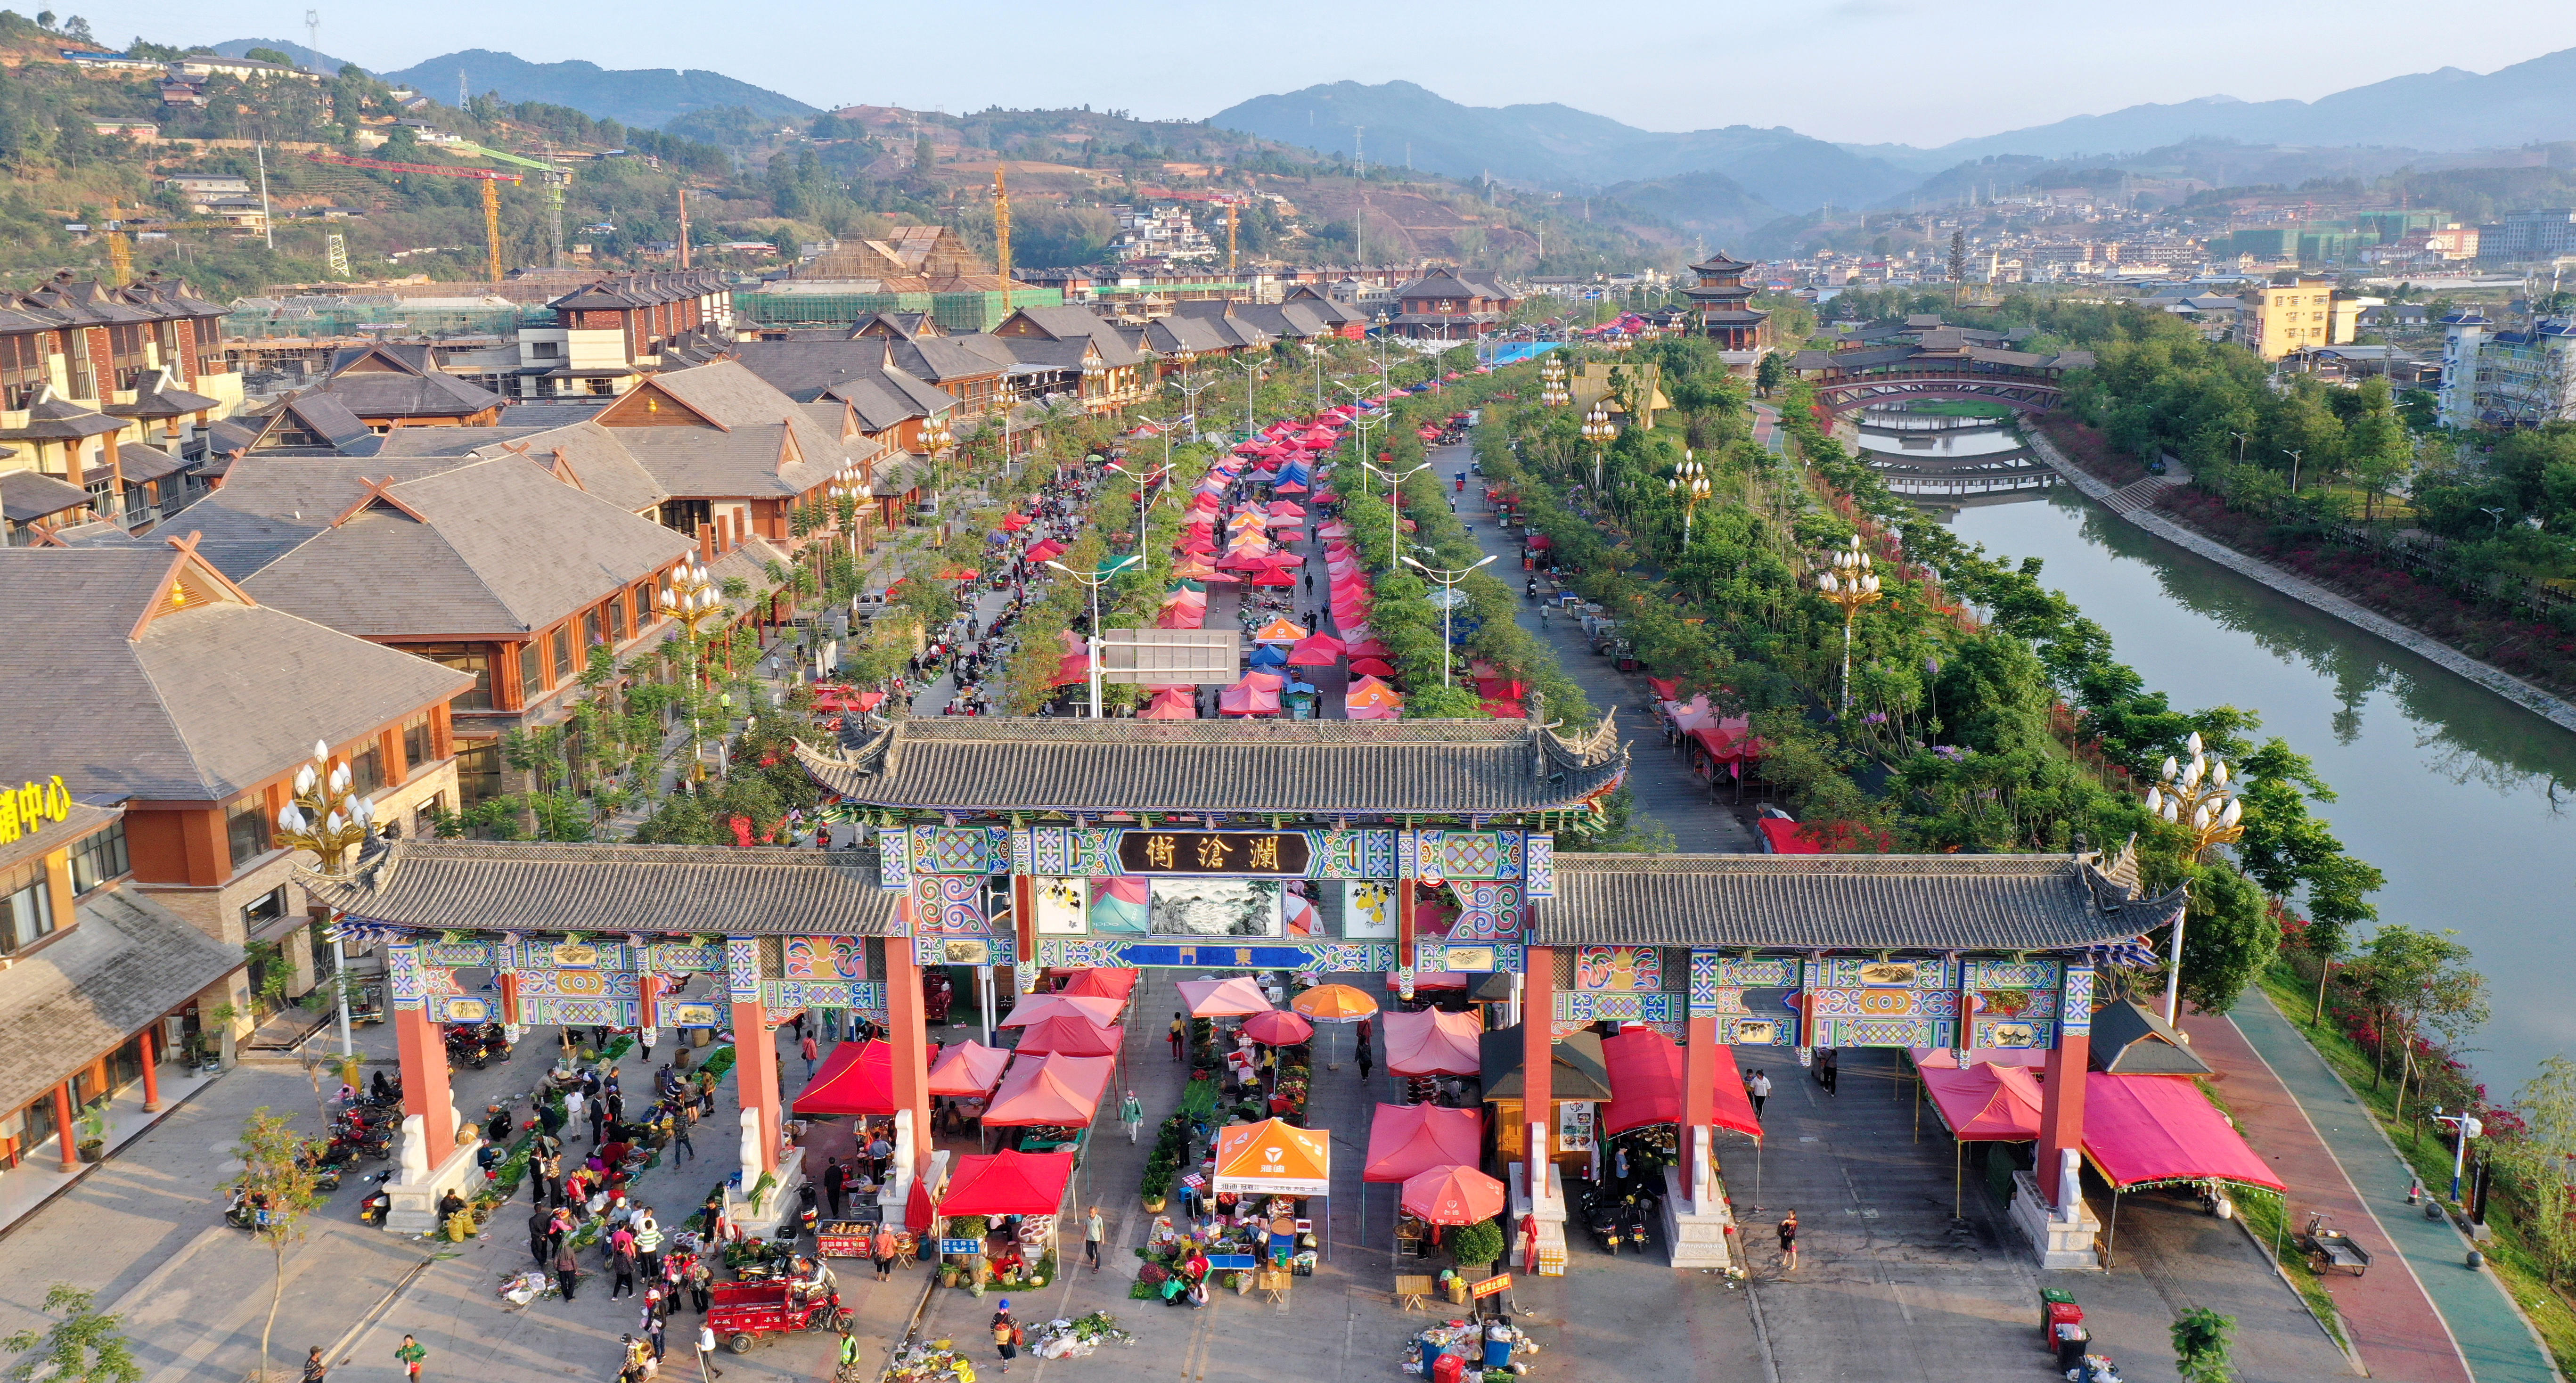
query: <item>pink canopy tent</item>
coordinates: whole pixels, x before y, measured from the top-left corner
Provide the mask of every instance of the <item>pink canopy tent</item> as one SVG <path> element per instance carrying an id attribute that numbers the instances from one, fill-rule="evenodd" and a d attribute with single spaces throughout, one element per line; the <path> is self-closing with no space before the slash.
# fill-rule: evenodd
<path id="1" fill-rule="evenodd" d="M 1061 555 L 1066 549 L 1064 545 L 1052 539 L 1046 539 L 1032 546 L 1025 554 L 1028 561 L 1039 562 L 1050 560 Z"/>
<path id="2" fill-rule="evenodd" d="M 1205 620 L 1205 607 L 1185 606 L 1175 606 L 1164 609 L 1157 617 L 1156 623 L 1158 628 L 1193 630 L 1203 628 Z M 1087 664 L 1081 680 L 1088 682 Z"/>
<path id="3" fill-rule="evenodd" d="M 1185 720 L 1198 718 L 1194 698 L 1187 694 L 1164 693 L 1156 695 L 1149 704 L 1136 712 L 1136 718 L 1160 720 Z"/>
<path id="4" fill-rule="evenodd" d="M 1629 1026 L 1601 1043 L 1613 1097 L 1603 1113 L 1603 1133 L 1613 1135 L 1654 1124 L 1683 1122 L 1687 1054 L 1672 1039 L 1641 1026 Z M 1763 1133 L 1729 1046 L 1713 1046 L 1712 1124 L 1761 1140 Z"/>
<path id="5" fill-rule="evenodd" d="M 1285 500 L 1277 500 L 1269 506 L 1269 513 L 1273 518 L 1288 517 L 1305 517 L 1306 511 L 1295 503 Z"/>
<path id="6" fill-rule="evenodd" d="M 1250 673 L 1242 681 L 1224 688 L 1219 695 L 1219 708 L 1222 715 L 1243 716 L 1277 714 L 1281 711 L 1280 682 L 1273 674 Z M 1267 678 L 1267 686 L 1257 680 Z"/>
<path id="7" fill-rule="evenodd" d="M 1019 1053 L 1060 1053 L 1072 1056 L 1115 1056 L 1119 1053 L 1124 1034 L 1124 1026 L 1101 1027 L 1069 1015 L 1059 1015 L 1025 1027 L 1015 1050 Z"/>
<path id="8" fill-rule="evenodd" d="M 1081 638 L 1068 630 L 1061 634 L 1065 651 L 1060 659 L 1057 671 L 1050 685 L 1062 686 L 1088 683 L 1090 670 L 1090 655 Z"/>
<path id="9" fill-rule="evenodd" d="M 2189 1078 L 2151 1075 L 2126 1076 L 2088 1071 L 2085 1096 L 2084 1149 L 2088 1161 L 2117 1190 L 2167 1183 L 2213 1179 L 2280 1192 L 2287 1189 L 2279 1178 Z"/>
<path id="10" fill-rule="evenodd" d="M 1046 1054 L 1015 1057 L 992 1099 L 983 1121 L 989 1127 L 1048 1125 L 1071 1127 L 1089 1126 L 1112 1079 L 1115 1063 L 1112 1057 Z"/>
<path id="11" fill-rule="evenodd" d="M 928 1070 L 928 1091 L 934 1096 L 977 1097 L 988 1095 L 1001 1078 L 1011 1058 L 1010 1051 L 968 1041 L 945 1048 Z"/>
<path id="12" fill-rule="evenodd" d="M 1068 1152 L 1028 1154 L 1007 1150 L 998 1154 L 962 1156 L 937 1207 L 939 1215 L 992 1217 L 1054 1215 L 1063 1209 L 1067 1186 L 1074 1171 L 1075 1154 Z"/>
<path id="13" fill-rule="evenodd" d="M 1273 1011 L 1267 997 L 1250 977 L 1238 976 L 1222 980 L 1181 981 L 1177 986 L 1184 1004 L 1193 1018 L 1213 1018 L 1249 1015 Z"/>
<path id="14" fill-rule="evenodd" d="M 1383 1015 L 1388 1071 L 1400 1076 L 1471 1075 L 1481 1072 L 1480 1040 L 1481 1018 L 1476 1012 L 1450 1013 L 1435 1008 L 1411 1012 L 1395 1011 Z"/>
<path id="15" fill-rule="evenodd" d="M 1070 1016 L 1095 1026 L 1108 1026 L 1116 1023 L 1125 1005 L 1121 999 L 1061 994 L 1033 994 L 1022 997 L 998 1026 L 1006 1028 L 1030 1026 L 1059 1016 Z"/>
<path id="16" fill-rule="evenodd" d="M 1960 1141 L 2036 1141 L 2041 1131 L 2042 1092 L 2039 1083 L 2026 1069 L 2006 1066 L 1976 1066 L 1964 1070 L 1954 1067 L 1926 1067 L 1918 1073 L 1942 1123 Z"/>
<path id="17" fill-rule="evenodd" d="M 1130 999 L 1142 975 L 1138 970 L 1113 967 L 1085 967 L 1068 972 L 1057 972 L 1067 980 L 1056 992 L 1059 996 L 1112 998 L 1123 1003 Z"/>
<path id="18" fill-rule="evenodd" d="M 1428 1172 L 1453 1167 L 1473 1167 L 1481 1158 L 1482 1115 L 1479 1110 L 1442 1107 L 1430 1104 L 1404 1105 L 1376 1104 L 1364 1161 L 1361 1240 L 1366 1242 L 1368 1184 L 1400 1184 Z"/>
<path id="19" fill-rule="evenodd" d="M 1355 658 L 1350 664 L 1348 670 L 1354 677 L 1366 676 L 1382 678 L 1395 676 L 1395 669 L 1386 663 L 1376 658 Z"/>
<path id="20" fill-rule="evenodd" d="M 840 1042 L 791 1104 L 791 1112 L 801 1116 L 890 1116 L 899 1108 L 893 1092 L 892 1044 L 874 1040 L 863 1043 Z"/>
<path id="21" fill-rule="evenodd" d="M 1382 660 L 1391 660 L 1393 656 L 1392 651 L 1373 638 L 1367 638 L 1351 644 L 1347 651 L 1352 658 L 1370 658 Z"/>
<path id="22" fill-rule="evenodd" d="M 1291 666 L 1329 666 L 1341 660 L 1344 645 L 1341 640 L 1327 634 L 1316 634 L 1297 642 L 1289 651 L 1288 661 Z"/>

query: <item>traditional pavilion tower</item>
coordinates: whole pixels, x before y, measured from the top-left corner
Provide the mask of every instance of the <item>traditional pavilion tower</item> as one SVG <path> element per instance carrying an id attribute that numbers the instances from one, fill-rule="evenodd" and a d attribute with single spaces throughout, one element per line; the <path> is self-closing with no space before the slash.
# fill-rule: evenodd
<path id="1" fill-rule="evenodd" d="M 1697 315 L 1700 333 L 1718 342 L 1727 351 L 1758 351 L 1770 345 L 1769 313 L 1749 307 L 1755 289 L 1743 283 L 1743 276 L 1756 266 L 1731 259 L 1722 251 L 1708 260 L 1688 267 L 1698 278 L 1697 284 L 1683 289 Z"/>

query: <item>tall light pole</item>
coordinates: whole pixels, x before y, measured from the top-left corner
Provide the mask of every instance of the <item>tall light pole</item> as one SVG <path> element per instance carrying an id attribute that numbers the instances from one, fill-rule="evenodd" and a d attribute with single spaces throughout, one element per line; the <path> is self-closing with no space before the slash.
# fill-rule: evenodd
<path id="1" fill-rule="evenodd" d="M 1122 461 L 1112 461 L 1103 466 L 1104 470 L 1133 478 L 1137 487 L 1137 554 L 1140 558 L 1145 550 L 1147 515 L 1151 502 L 1148 497 L 1149 488 L 1157 480 L 1165 479 L 1169 473 L 1169 424 L 1159 424 L 1157 429 L 1163 431 L 1165 442 L 1165 459 L 1161 466 L 1149 472 L 1130 470 Z"/>
<path id="2" fill-rule="evenodd" d="M 318 872 L 330 877 L 340 874 L 347 850 L 369 838 L 375 823 L 373 800 L 355 791 L 347 760 L 332 762 L 327 743 L 317 740 L 311 762 L 299 768 L 292 785 L 292 801 L 277 813 L 277 839 L 287 847 L 313 850 L 318 859 Z M 344 947 L 335 926 L 331 938 L 339 1053 L 344 1058 L 353 1054 Z"/>
<path id="3" fill-rule="evenodd" d="M 1246 442 L 1250 441 L 1256 430 L 1255 409 L 1259 384 L 1267 367 L 1264 363 L 1255 358 L 1235 362 L 1247 371 L 1246 428 Z"/>
<path id="4" fill-rule="evenodd" d="M 2193 836 L 2191 858 L 2196 864 L 2211 846 L 2236 842 L 2242 837 L 2242 805 L 2231 784 L 2231 771 L 2224 759 L 2206 754 L 2202 737 L 2195 731 L 2186 740 L 2187 764 L 2169 755 L 2160 767 L 2158 783 L 2150 788 L 2144 801 L 2149 812 L 2168 823 L 2184 827 Z M 2171 940 L 2165 1000 L 2165 1017 L 2169 1025 L 2177 1021 L 2184 926 L 2183 916 L 2177 916 Z"/>
<path id="5" fill-rule="evenodd" d="M 1098 568 L 1096 573 L 1085 575 L 1050 559 L 1044 564 L 1082 583 L 1089 592 L 1091 631 L 1088 641 L 1090 716 L 1096 719 L 1102 716 L 1101 616 L 1099 606 L 1099 591 L 1125 570 L 1142 562 L 1142 554 L 1133 554 Z"/>
<path id="6" fill-rule="evenodd" d="M 1668 490 L 1681 500 L 1685 508 L 1685 550 L 1689 547 L 1696 507 L 1711 496 L 1711 486 L 1703 466 L 1696 462 L 1694 451 L 1686 448 L 1685 461 L 1678 466 L 1674 477 L 1668 480 Z"/>
<path id="7" fill-rule="evenodd" d="M 1181 382 L 1173 384 L 1173 389 L 1183 395 L 1188 407 L 1188 416 L 1192 429 L 1192 438 L 1194 443 L 1201 440 L 1197 397 L 1214 386 L 1216 381 L 1212 380 L 1202 383 L 1190 383 L 1194 377 L 1186 367 Z"/>
<path id="8" fill-rule="evenodd" d="M 723 612 L 724 602 L 716 582 L 694 555 L 675 568 L 659 593 L 660 613 L 682 626 L 687 660 L 692 759 L 691 781 L 695 781 L 701 771 L 698 702 L 699 687 L 698 646 L 703 626 Z"/>
<path id="9" fill-rule="evenodd" d="M 1567 370 L 1562 360 L 1553 352 L 1543 359 L 1540 374 L 1541 383 L 1540 402 L 1543 406 L 1562 406 L 1572 401 L 1567 388 Z"/>
<path id="10" fill-rule="evenodd" d="M 1451 636 L 1452 614 L 1459 599 L 1455 587 L 1474 571 L 1496 560 L 1496 554 L 1488 554 L 1468 567 L 1460 569 L 1431 568 L 1409 555 L 1399 557 L 1404 564 L 1411 566 L 1442 587 L 1442 600 L 1444 647 L 1442 684 L 1444 689 L 1451 686 Z"/>
<path id="11" fill-rule="evenodd" d="M 2460 1204 L 2466 1145 L 2470 1140 L 2483 1136 L 2483 1122 L 2465 1111 L 2455 1114 L 2447 1114 L 2437 1105 L 2432 1116 L 2435 1121 L 2453 1125 L 2456 1134 L 2454 1168 L 2450 1186 L 2450 1200 L 2455 1204 Z"/>
<path id="12" fill-rule="evenodd" d="M 2297 491 L 2300 465 L 2304 450 L 2296 450 L 2284 449 L 2284 453 L 2292 457 L 2293 465 L 2291 476 L 2291 488 L 2294 495 Z"/>
<path id="13" fill-rule="evenodd" d="M 1857 610 L 1880 599 L 1880 580 L 1871 570 L 1871 558 L 1862 548 L 1861 536 L 1854 534 L 1848 547 L 1833 551 L 1817 578 L 1819 593 L 1843 612 L 1845 619 L 1840 715 L 1847 717 L 1851 698 L 1851 651 Z"/>
<path id="14" fill-rule="evenodd" d="M 1432 463 L 1426 462 L 1399 473 L 1382 471 L 1363 460 L 1362 465 L 1364 470 L 1389 482 L 1390 492 L 1388 501 L 1390 510 L 1390 555 L 1401 554 L 1402 544 L 1399 534 L 1401 512 L 1400 493 L 1401 483 L 1413 475 L 1432 468 Z"/>
<path id="15" fill-rule="evenodd" d="M 1618 437 L 1618 425 L 1610 419 L 1606 409 L 1606 401 L 1596 401 L 1585 417 L 1580 430 L 1583 439 L 1592 444 L 1595 454 L 1593 473 L 1593 489 L 1597 494 L 1602 484 L 1604 448 Z"/>
<path id="16" fill-rule="evenodd" d="M 1392 422 L 1392 410 L 1384 410 L 1373 416 L 1365 413 L 1357 415 L 1351 420 L 1350 427 L 1354 450 L 1354 459 L 1366 471 L 1368 467 L 1365 434 L 1371 427 L 1384 429 Z M 1363 478 L 1361 485 L 1362 492 L 1366 493 L 1366 484 Z"/>

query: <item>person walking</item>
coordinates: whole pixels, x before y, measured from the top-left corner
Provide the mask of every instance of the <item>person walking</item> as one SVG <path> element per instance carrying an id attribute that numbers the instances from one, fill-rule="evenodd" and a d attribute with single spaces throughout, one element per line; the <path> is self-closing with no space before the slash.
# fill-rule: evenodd
<path id="1" fill-rule="evenodd" d="M 661 1251 L 665 1238 L 648 1206 L 632 1221 L 635 1247 L 643 1276 L 648 1279 L 656 1279 L 662 1276 Z"/>
<path id="2" fill-rule="evenodd" d="M 694 1123 L 693 1111 L 684 1109 L 673 1117 L 674 1167 L 696 1157 L 691 1139 L 691 1129 Z"/>
<path id="3" fill-rule="evenodd" d="M 1172 1060 L 1177 1062 L 1183 1060 L 1187 1025 L 1186 1016 L 1180 1011 L 1175 1011 L 1174 1019 L 1169 1029 L 1168 1038 Z"/>
<path id="4" fill-rule="evenodd" d="M 819 1054 L 818 1043 L 813 1035 L 807 1034 L 799 1038 L 799 1052 L 807 1067 L 807 1074 L 809 1081 L 815 1070 Z"/>
<path id="5" fill-rule="evenodd" d="M 551 1267 L 561 1296 L 568 1303 L 575 1300 L 577 1279 L 580 1275 L 578 1262 L 574 1249 L 567 1241 L 556 1248 L 551 1260 Z"/>
<path id="6" fill-rule="evenodd" d="M 321 1346 L 310 1346 L 302 1371 L 302 1383 L 325 1383 L 327 1372 L 327 1366 Z"/>
<path id="7" fill-rule="evenodd" d="M 823 1179 L 824 1188 L 831 1215 L 834 1220 L 844 1219 L 844 1208 L 848 1179 L 848 1171 L 842 1160 L 837 1158 L 830 1161 Z"/>
<path id="8" fill-rule="evenodd" d="M 1374 1064 L 1373 1050 L 1367 1043 L 1363 1042 L 1357 1047 L 1356 1058 L 1360 1081 L 1364 1084 L 1370 1079 Z"/>
<path id="9" fill-rule="evenodd" d="M 622 1295 L 632 1295 L 636 1289 L 637 1260 L 632 1235 L 622 1228 L 612 1236 L 610 1251 L 610 1263 L 613 1280 L 610 1300 L 616 1300 Z"/>
<path id="10" fill-rule="evenodd" d="M 1819 1080 L 1829 1095 L 1838 1095 L 1838 1050 L 1830 1048 L 1824 1052 L 1819 1071 Z"/>
<path id="11" fill-rule="evenodd" d="M 1021 1329 L 1011 1316 L 1009 1300 L 1004 1299 L 993 1317 L 991 1329 L 1000 1364 L 1000 1372 L 1007 1373 L 1024 1337 Z"/>
<path id="12" fill-rule="evenodd" d="M 866 1153 L 869 1160 L 868 1175 L 870 1181 L 881 1186 L 885 1183 L 894 1148 L 881 1127 L 867 1146 Z"/>
<path id="13" fill-rule="evenodd" d="M 854 1377 L 860 1363 L 859 1341 L 847 1330 L 842 1330 L 840 1334 L 836 1355 L 836 1379 L 848 1379 Z"/>
<path id="14" fill-rule="evenodd" d="M 1088 1211 L 1085 1239 L 1085 1253 L 1092 1272 L 1096 1274 L 1100 1271 L 1102 1246 L 1105 1240 L 1105 1220 L 1100 1208 L 1095 1204 Z"/>
<path id="15" fill-rule="evenodd" d="M 657 1363 L 665 1357 L 666 1345 L 666 1322 L 661 1314 L 648 1308 L 646 1314 L 646 1328 L 654 1359 Z"/>
<path id="16" fill-rule="evenodd" d="M 608 1108 L 601 1096 L 594 1091 L 587 1100 L 584 1108 L 590 1131 L 590 1141 L 594 1146 L 604 1142 L 603 1133 L 608 1114 Z"/>
<path id="17" fill-rule="evenodd" d="M 703 1379 L 721 1378 L 723 1371 L 713 1365 L 713 1360 L 717 1347 L 716 1337 L 710 1325 L 702 1321 L 695 1343 L 695 1348 Z"/>
<path id="18" fill-rule="evenodd" d="M 552 1213 L 541 1205 L 533 1210 L 528 1221 L 529 1245 L 532 1259 L 539 1270 L 543 1270 L 550 1260 Z"/>
<path id="19" fill-rule="evenodd" d="M 1796 1212 L 1791 1209 L 1777 1227 L 1777 1233 L 1780 1250 L 1780 1260 L 1783 1271 L 1795 1271 L 1799 1262 L 1797 1239 L 1799 1224 Z"/>
<path id="20" fill-rule="evenodd" d="M 1772 1084 L 1765 1070 L 1757 1067 L 1749 1084 L 1750 1098 L 1758 1120 L 1762 1114 L 1764 1106 L 1772 1091 Z"/>
<path id="21" fill-rule="evenodd" d="M 1119 1110 L 1120 1121 L 1126 1126 L 1131 1145 L 1138 1143 L 1144 1117 L 1141 1102 L 1135 1093 L 1131 1090 L 1126 1093 Z"/>
<path id="22" fill-rule="evenodd" d="M 703 1317 L 709 1312 L 711 1304 L 712 1269 L 701 1256 L 691 1264 L 688 1275 L 688 1284 L 692 1299 L 693 1309 Z"/>
<path id="23" fill-rule="evenodd" d="M 870 1251 L 878 1282 L 890 1280 L 893 1267 L 899 1252 L 900 1246 L 895 1232 L 889 1224 L 881 1223 L 870 1241 Z"/>
<path id="24" fill-rule="evenodd" d="M 421 1377 L 427 1350 L 410 1334 L 406 1334 L 394 1354 L 396 1358 L 404 1367 L 406 1378 L 415 1380 Z"/>

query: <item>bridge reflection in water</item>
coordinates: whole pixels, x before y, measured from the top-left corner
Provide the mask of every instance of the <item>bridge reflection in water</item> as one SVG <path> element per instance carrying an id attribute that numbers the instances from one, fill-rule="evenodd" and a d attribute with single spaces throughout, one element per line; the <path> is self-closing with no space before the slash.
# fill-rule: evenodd
<path id="1" fill-rule="evenodd" d="M 1907 406 L 1873 406 L 1864 410 L 1854 426 L 1860 454 L 1877 469 L 1893 492 L 1920 499 L 1966 501 L 1988 496 L 2047 489 L 2057 478 L 2000 418 L 1913 411 Z"/>

